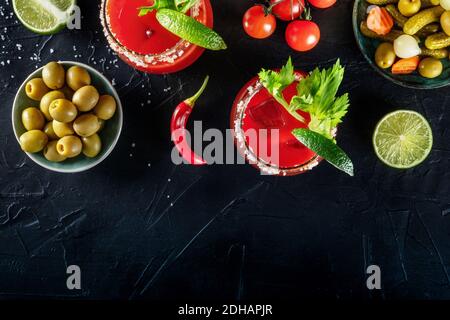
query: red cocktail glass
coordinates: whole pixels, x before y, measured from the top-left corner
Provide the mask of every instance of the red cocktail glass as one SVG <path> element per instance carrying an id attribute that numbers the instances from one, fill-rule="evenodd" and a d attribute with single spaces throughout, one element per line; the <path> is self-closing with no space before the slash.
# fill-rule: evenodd
<path id="1" fill-rule="evenodd" d="M 101 19 L 105 35 L 111 48 L 118 54 L 120 58 L 133 67 L 144 72 L 158 74 L 173 73 L 186 68 L 192 64 L 201 56 L 205 49 L 192 44 L 176 36 L 161 26 L 156 19 L 156 12 L 152 12 L 142 17 L 138 17 L 139 7 L 152 5 L 152 0 L 102 0 Z M 189 10 L 188 14 L 208 27 L 213 28 L 213 14 L 210 0 L 201 0 Z"/>
<path id="2" fill-rule="evenodd" d="M 277 102 L 261 84 L 257 76 L 246 84 L 238 94 L 234 102 L 231 114 L 231 127 L 234 131 L 235 142 L 239 151 L 246 160 L 266 174 L 286 176 L 296 175 L 307 171 L 318 165 L 322 159 L 316 154 L 301 143 L 291 134 L 292 130 L 296 128 L 305 128 L 310 120 L 309 114 L 301 111 L 297 112 L 306 119 L 306 123 L 302 123 L 293 117 L 282 105 Z M 297 93 L 296 89 L 297 83 L 307 75 L 303 72 L 295 71 L 296 81 L 284 90 L 283 95 L 288 103 Z M 261 149 L 270 149 L 271 142 L 278 146 L 278 157 L 274 160 L 271 153 Z M 249 131 L 256 132 L 257 140 L 250 138 Z M 277 135 L 269 134 L 272 129 L 279 130 Z M 268 136 L 261 136 L 260 132 L 266 131 Z M 275 138 L 279 141 L 270 141 Z"/>

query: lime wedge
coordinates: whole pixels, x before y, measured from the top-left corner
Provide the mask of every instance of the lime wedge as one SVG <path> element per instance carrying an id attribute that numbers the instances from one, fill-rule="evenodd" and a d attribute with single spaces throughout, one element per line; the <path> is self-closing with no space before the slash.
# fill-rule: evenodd
<path id="1" fill-rule="evenodd" d="M 169 31 L 183 39 L 201 47 L 212 50 L 223 50 L 227 48 L 227 46 L 221 36 L 211 29 L 186 14 L 170 9 L 159 9 L 156 14 L 156 18 L 161 25 Z"/>
<path id="2" fill-rule="evenodd" d="M 76 0 L 13 0 L 13 7 L 16 15 L 23 25 L 35 33 L 46 35 L 55 33 L 63 29 L 66 24 Z"/>
<path id="3" fill-rule="evenodd" d="M 373 137 L 373 143 L 375 151 L 380 160 L 391 167 L 402 169 L 412 168 L 425 160 L 431 151 L 433 140 L 432 131 L 426 119 L 420 114 L 414 111 L 404 110 L 399 110 L 388 114 L 377 124 Z"/>
<path id="4" fill-rule="evenodd" d="M 321 157 L 334 166 L 338 169 L 346 173 L 351 176 L 355 175 L 354 174 L 354 168 L 353 164 L 351 160 L 343 150 L 335 144 L 333 140 L 329 139 L 322 135 L 308 129 L 302 128 L 297 129 L 293 129 L 292 133 L 301 143 Z"/>

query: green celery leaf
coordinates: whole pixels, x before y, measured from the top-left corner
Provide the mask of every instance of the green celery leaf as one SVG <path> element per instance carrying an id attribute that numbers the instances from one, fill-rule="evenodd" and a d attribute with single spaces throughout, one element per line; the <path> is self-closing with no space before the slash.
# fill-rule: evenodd
<path id="1" fill-rule="evenodd" d="M 283 66 L 279 72 L 270 70 L 263 69 L 258 75 L 262 84 L 276 100 L 286 108 L 289 106 L 282 94 L 284 89 L 290 85 L 295 81 L 294 69 L 291 58 L 289 58 L 285 66 Z"/>
<path id="2" fill-rule="evenodd" d="M 310 129 L 331 139 L 331 131 L 340 123 L 347 112 L 349 105 L 348 93 L 336 98 L 336 94 L 343 79 L 344 73 L 344 67 L 342 67 L 339 60 L 339 58 L 332 68 L 321 70 L 317 68 L 306 78 L 299 82 L 297 89 L 298 95 L 293 97 L 290 106 L 291 110 L 301 110 L 309 113 L 311 117 L 311 121 L 309 125 Z"/>

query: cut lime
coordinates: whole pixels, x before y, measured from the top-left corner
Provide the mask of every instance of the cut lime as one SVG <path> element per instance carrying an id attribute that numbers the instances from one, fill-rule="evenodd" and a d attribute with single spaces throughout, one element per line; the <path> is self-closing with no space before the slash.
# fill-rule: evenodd
<path id="1" fill-rule="evenodd" d="M 212 50 L 225 50 L 227 47 L 222 37 L 214 31 L 191 17 L 181 12 L 169 9 L 159 9 L 156 14 L 156 18 L 161 25 L 169 31 L 183 39 L 201 47 Z"/>
<path id="2" fill-rule="evenodd" d="M 388 114 L 377 124 L 373 137 L 373 143 L 375 151 L 380 160 L 391 167 L 402 169 L 412 168 L 425 160 L 431 151 L 433 140 L 432 131 L 426 119 L 420 114 L 414 111 L 404 110 L 399 110 Z"/>
<path id="3" fill-rule="evenodd" d="M 316 132 L 303 128 L 295 129 L 291 132 L 298 140 L 308 148 L 337 168 L 342 171 L 352 176 L 354 175 L 354 168 L 353 164 L 351 160 L 343 150 L 335 144 L 333 140 L 329 139 L 322 135 Z"/>
<path id="4" fill-rule="evenodd" d="M 25 27 L 36 33 L 46 35 L 55 33 L 63 29 L 66 24 L 75 3 L 75 0 L 13 0 L 13 7 L 17 17 Z"/>

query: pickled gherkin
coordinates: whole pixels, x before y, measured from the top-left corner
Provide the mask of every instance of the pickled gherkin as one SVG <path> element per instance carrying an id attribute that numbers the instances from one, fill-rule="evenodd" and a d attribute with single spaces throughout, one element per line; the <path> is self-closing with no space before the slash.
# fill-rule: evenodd
<path id="1" fill-rule="evenodd" d="M 449 55 L 449 54 L 448 50 L 444 48 L 440 49 L 429 49 L 425 47 L 421 47 L 421 55 L 423 56 L 427 56 L 432 57 L 438 59 L 443 59 L 448 57 Z"/>
<path id="2" fill-rule="evenodd" d="M 445 33 L 441 32 L 442 33 L 437 33 L 429 36 L 426 38 L 425 43 L 426 48 L 431 49 L 440 49 L 445 48 L 450 46 L 450 36 L 446 35 Z"/>
<path id="3" fill-rule="evenodd" d="M 427 25 L 435 22 L 439 22 L 440 17 L 445 10 L 442 7 L 438 6 L 427 9 L 421 11 L 408 19 L 404 25 L 403 30 L 405 34 L 413 35 L 417 33 L 421 29 Z"/>
<path id="4" fill-rule="evenodd" d="M 402 28 L 403 28 L 405 24 L 408 20 L 408 18 L 402 15 L 394 4 L 390 4 L 385 7 L 392 17 L 397 25 Z M 439 29 L 439 25 L 435 23 L 431 23 L 433 24 L 428 24 L 418 31 L 416 35 L 419 37 L 424 37 L 424 38 L 431 34 L 436 33 Z"/>
<path id="5" fill-rule="evenodd" d="M 387 4 L 391 4 L 398 3 L 398 0 L 367 0 L 367 2 L 374 5 L 378 5 L 382 6 Z"/>

